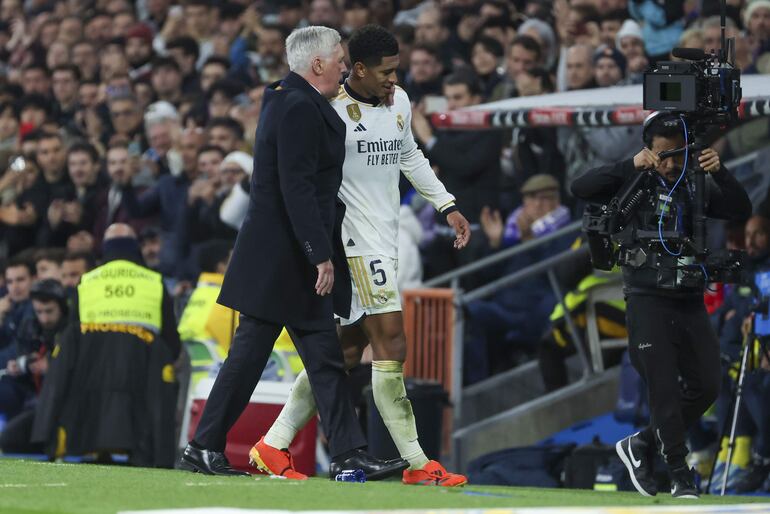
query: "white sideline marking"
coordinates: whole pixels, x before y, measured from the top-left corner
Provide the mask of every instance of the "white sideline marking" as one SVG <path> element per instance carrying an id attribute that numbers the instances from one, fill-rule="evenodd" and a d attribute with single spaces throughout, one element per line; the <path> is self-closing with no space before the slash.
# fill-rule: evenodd
<path id="1" fill-rule="evenodd" d="M 0 488 L 16 488 L 39 487 L 65 487 L 69 484 L 63 483 L 55 483 L 33 484 L 24 484 L 4 483 L 0 483 Z"/>
<path id="2" fill-rule="evenodd" d="M 212 507 L 131 511 L 122 511 L 117 514 L 180 514 L 184 513 L 199 514 L 373 514 L 385 512 L 392 514 L 664 514 L 668 513 L 729 514 L 751 514 L 760 512 L 765 513 L 770 512 L 770 503 L 762 504 L 718 505 L 646 506 L 614 507 L 560 507 L 526 508 L 451 509 L 377 510 L 352 510 L 298 511 L 243 509 L 238 508 Z"/>

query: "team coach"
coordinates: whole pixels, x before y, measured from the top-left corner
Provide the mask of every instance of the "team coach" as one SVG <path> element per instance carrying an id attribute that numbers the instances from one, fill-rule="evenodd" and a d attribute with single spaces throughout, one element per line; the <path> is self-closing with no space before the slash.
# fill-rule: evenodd
<path id="1" fill-rule="evenodd" d="M 308 27 L 294 31 L 285 42 L 290 75 L 266 89 L 256 135 L 254 172 L 251 179 L 249 211 L 240 230 L 218 302 L 242 313 L 230 352 L 216 379 L 193 440 L 184 451 L 181 468 L 211 474 L 233 475 L 246 474 L 232 469 L 224 455 L 227 434 L 248 403 L 283 325 L 288 329 L 307 370 L 334 463 L 364 470 L 371 479 L 400 471 L 402 463 L 379 461 L 360 450 L 366 445 L 349 396 L 342 352 L 335 332 L 334 311 L 346 318 L 350 309 L 351 286 L 339 231 L 345 207 L 337 201 L 345 152 L 345 125 L 328 102 L 336 95 L 345 66 L 338 32 L 324 27 Z"/>

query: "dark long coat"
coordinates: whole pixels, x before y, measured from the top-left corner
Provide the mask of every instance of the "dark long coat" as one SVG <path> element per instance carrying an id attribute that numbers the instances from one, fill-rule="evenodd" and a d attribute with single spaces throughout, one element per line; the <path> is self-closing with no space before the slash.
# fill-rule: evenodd
<path id="1" fill-rule="evenodd" d="M 350 280 L 339 233 L 345 206 L 337 199 L 345 153 L 345 125 L 324 97 L 304 79 L 295 73 L 289 73 L 288 77 L 266 89 L 256 137 L 249 209 L 238 236 L 218 302 L 242 313 L 262 320 L 305 330 L 330 329 L 334 327 L 333 312 L 348 317 L 350 305 Z M 335 268 L 333 295 L 322 297 L 316 295 L 314 287 L 317 279 L 316 265 L 331 258 Z"/>

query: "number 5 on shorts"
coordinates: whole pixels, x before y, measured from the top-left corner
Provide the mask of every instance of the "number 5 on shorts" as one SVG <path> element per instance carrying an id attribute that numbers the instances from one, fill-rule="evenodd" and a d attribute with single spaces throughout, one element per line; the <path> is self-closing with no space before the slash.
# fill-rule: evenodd
<path id="1" fill-rule="evenodd" d="M 381 286 L 385 285 L 387 280 L 384 269 L 376 267 L 383 262 L 380 260 L 371 260 L 370 263 L 370 268 L 373 279 L 373 283 L 377 286 Z M 376 278 L 379 276 L 381 278 Z"/>

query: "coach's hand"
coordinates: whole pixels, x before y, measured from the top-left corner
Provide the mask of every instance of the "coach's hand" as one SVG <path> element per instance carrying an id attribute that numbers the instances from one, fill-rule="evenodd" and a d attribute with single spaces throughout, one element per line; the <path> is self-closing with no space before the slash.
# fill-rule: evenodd
<path id="1" fill-rule="evenodd" d="M 316 293 L 320 296 L 324 296 L 331 293 L 334 281 L 334 269 L 331 260 L 328 260 L 317 265 L 318 276 L 315 288 Z"/>
<path id="2" fill-rule="evenodd" d="M 454 249 L 463 249 L 467 244 L 471 235 L 471 229 L 469 223 L 459 211 L 452 211 L 447 217 L 448 224 L 454 229 L 456 236 L 454 243 Z"/>

